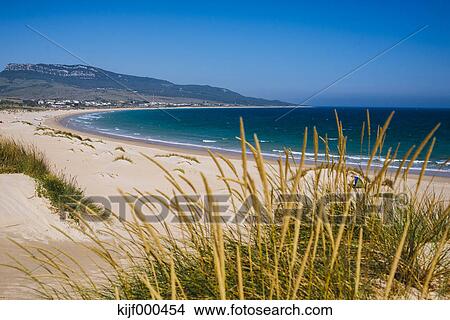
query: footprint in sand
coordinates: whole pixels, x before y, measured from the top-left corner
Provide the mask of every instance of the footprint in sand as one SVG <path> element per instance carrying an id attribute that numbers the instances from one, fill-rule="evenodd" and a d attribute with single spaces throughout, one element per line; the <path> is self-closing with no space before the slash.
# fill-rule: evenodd
<path id="1" fill-rule="evenodd" d="M 119 176 L 117 175 L 119 174 L 114 173 L 100 172 L 99 172 L 96 174 L 104 178 L 107 177 L 112 178 L 110 179 L 114 179 Z"/>

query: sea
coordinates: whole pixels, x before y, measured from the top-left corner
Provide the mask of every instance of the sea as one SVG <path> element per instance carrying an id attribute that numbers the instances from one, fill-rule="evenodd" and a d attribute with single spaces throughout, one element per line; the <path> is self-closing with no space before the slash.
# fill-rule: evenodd
<path id="1" fill-rule="evenodd" d="M 384 108 L 330 107 L 211 107 L 209 108 L 173 108 L 137 110 L 121 110 L 106 112 L 95 112 L 72 116 L 64 120 L 65 124 L 73 129 L 146 142 L 195 149 L 207 149 L 225 152 L 240 152 L 240 141 L 239 118 L 243 117 L 247 141 L 253 142 L 253 135 L 257 135 L 262 151 L 266 157 L 276 158 L 284 154 L 284 149 L 290 149 L 295 157 L 300 157 L 305 126 L 308 128 L 308 142 L 305 155 L 308 162 L 314 161 L 313 127 L 320 135 L 318 161 L 325 160 L 325 138 L 328 142 L 329 154 L 338 158 L 336 112 L 343 126 L 343 133 L 347 138 L 346 152 L 347 164 L 364 167 L 367 162 L 371 149 L 375 143 L 378 126 L 382 126 L 392 111 L 395 111 L 384 142 L 382 153 L 377 155 L 373 162 L 373 166 L 382 166 L 387 150 L 392 147 L 392 152 L 399 146 L 396 160 L 392 161 L 391 168 L 397 168 L 407 150 L 413 145 L 417 147 L 434 127 L 440 123 L 440 128 L 435 132 L 436 141 L 427 168 L 427 173 L 450 176 L 450 109 L 440 108 Z M 429 144 L 412 165 L 413 172 L 421 170 Z M 367 121 L 367 109 L 370 116 L 370 148 Z M 361 145 L 361 133 L 364 121 L 364 141 Z"/>

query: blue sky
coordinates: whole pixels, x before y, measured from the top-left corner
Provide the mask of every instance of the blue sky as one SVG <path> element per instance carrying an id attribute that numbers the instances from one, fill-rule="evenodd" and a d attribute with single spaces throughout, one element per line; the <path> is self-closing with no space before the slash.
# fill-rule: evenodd
<path id="1" fill-rule="evenodd" d="M 228 88 L 246 95 L 299 102 L 424 25 L 429 27 L 311 101 L 312 105 L 387 106 L 450 106 L 450 20 L 447 16 L 450 11 L 450 5 L 448 1 L 270 1 L 211 1 L 2 1 L 0 13 L 0 66 L 11 62 L 80 64 L 78 60 L 29 30 L 27 24 L 45 34 L 93 65 L 117 72 L 159 78 L 182 84 L 207 84 Z"/>

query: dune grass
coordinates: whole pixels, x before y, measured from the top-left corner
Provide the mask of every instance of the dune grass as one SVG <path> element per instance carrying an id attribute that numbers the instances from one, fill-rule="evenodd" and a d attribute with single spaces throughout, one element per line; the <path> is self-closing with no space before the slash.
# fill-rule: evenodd
<path id="1" fill-rule="evenodd" d="M 87 142 L 83 141 L 82 143 L 81 141 L 81 145 L 87 146 L 88 147 L 94 150 L 96 150 L 95 146 Z"/>
<path id="2" fill-rule="evenodd" d="M 176 157 L 181 158 L 185 160 L 194 162 L 199 164 L 200 162 L 196 157 L 180 154 L 174 153 L 171 153 L 167 154 L 161 154 L 155 155 L 155 157 L 166 158 Z"/>
<path id="3" fill-rule="evenodd" d="M 121 160 L 126 161 L 130 163 L 133 163 L 133 161 L 128 157 L 122 154 L 118 156 L 112 161 L 114 162 L 119 161 Z"/>
<path id="4" fill-rule="evenodd" d="M 90 248 L 107 267 L 101 267 L 105 278 L 93 280 L 81 266 L 69 268 L 52 255 L 38 255 L 30 257 L 45 265 L 46 274 L 36 274 L 22 266 L 21 270 L 39 284 L 38 291 L 43 298 L 124 299 L 373 299 L 450 298 L 450 286 L 449 205 L 437 195 L 422 187 L 426 160 L 415 185 L 410 189 L 407 183 L 409 168 L 406 156 L 397 172 L 390 172 L 387 167 L 395 156 L 395 151 L 382 146 L 392 114 L 384 125 L 379 127 L 376 140 L 366 139 L 372 145 L 371 158 L 380 153 L 382 148 L 386 151 L 384 166 L 376 168 L 371 167 L 355 169 L 347 166 L 345 158 L 346 141 L 341 124 L 337 116 L 339 158 L 313 168 L 304 166 L 304 155 L 308 141 L 306 128 L 303 140 L 303 154 L 299 162 L 294 159 L 289 151 L 275 163 L 264 161 L 256 134 L 254 146 L 247 142 L 243 122 L 241 121 L 242 158 L 238 166 L 222 155 L 209 153 L 217 168 L 217 177 L 229 197 L 229 210 L 220 212 L 212 187 L 214 182 L 210 181 L 202 174 L 202 184 L 195 184 L 183 175 L 177 176 L 151 157 L 144 155 L 152 164 L 160 167 L 173 187 L 173 192 L 168 194 L 159 192 L 159 200 L 168 210 L 177 223 L 162 218 L 159 224 L 148 223 L 140 207 L 147 209 L 156 217 L 159 213 L 159 206 L 146 201 L 143 206 L 131 205 L 134 219 L 128 220 L 118 219 L 114 227 L 104 225 L 105 231 L 113 239 L 104 239 L 85 222 L 84 230 L 92 240 Z M 393 206 L 389 218 L 372 209 L 384 191 L 395 193 L 401 191 L 406 195 L 399 205 Z M 410 160 L 417 157 L 424 149 L 428 156 L 434 144 L 433 130 L 411 154 Z M 324 213 L 319 209 L 324 196 L 337 193 L 351 195 L 343 201 L 333 202 Z M 285 194 L 307 194 L 312 201 L 304 206 L 295 198 L 291 199 Z M 351 176 L 357 173 L 364 182 L 356 190 L 351 183 Z M 317 145 L 321 140 L 327 149 L 327 139 L 320 137 L 314 128 L 315 153 L 319 149 Z M 248 218 L 243 222 L 225 220 L 226 213 L 235 219 L 244 215 Z M 199 193 L 205 196 L 194 200 L 190 195 Z M 306 206 L 311 209 L 306 217 L 301 213 Z M 72 274 L 84 274 L 84 279 L 80 280 Z M 356 196 L 363 193 L 367 196 L 361 200 Z M 368 123 L 362 131 L 371 127 L 368 115 Z M 58 284 L 47 282 L 48 276 Z M 145 193 L 140 193 L 149 198 L 153 197 Z"/>
<path id="5" fill-rule="evenodd" d="M 92 140 L 88 138 L 87 139 L 83 139 L 80 135 L 76 134 L 66 131 L 55 129 L 49 127 L 43 126 L 38 126 L 35 130 L 37 134 L 50 136 L 55 137 L 59 137 L 66 138 L 72 140 L 74 139 L 80 141 L 89 141 L 91 142 Z"/>
<path id="6" fill-rule="evenodd" d="M 29 122 L 31 121 L 26 121 L 23 120 L 19 121 L 13 121 L 13 123 L 21 123 L 26 125 L 33 126 L 33 123 Z"/>
<path id="7" fill-rule="evenodd" d="M 65 138 L 72 140 L 77 140 L 81 142 L 81 144 L 86 145 L 90 147 L 95 149 L 95 147 L 91 144 L 89 143 L 100 143 L 104 144 L 105 142 L 99 139 L 84 138 L 78 134 L 67 131 L 52 128 L 45 126 L 39 126 L 35 128 L 36 134 L 37 135 L 48 135 L 46 136 Z"/>
<path id="8" fill-rule="evenodd" d="M 56 209 L 69 214 L 69 217 L 74 218 L 78 216 L 75 211 L 83 212 L 88 208 L 94 211 L 98 209 L 85 198 L 82 190 L 77 187 L 74 180 L 66 177 L 62 173 L 56 174 L 51 171 L 48 164 L 43 155 L 32 146 L 26 146 L 12 140 L 0 137 L 0 174 L 4 174 L 21 173 L 29 176 L 35 180 L 37 184 L 37 191 L 38 195 L 48 198 L 52 206 Z"/>

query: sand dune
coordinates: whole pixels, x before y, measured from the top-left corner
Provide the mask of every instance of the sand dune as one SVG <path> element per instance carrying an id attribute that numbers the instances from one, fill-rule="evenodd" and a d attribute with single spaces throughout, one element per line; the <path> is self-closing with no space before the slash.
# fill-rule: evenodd
<path id="1" fill-rule="evenodd" d="M 36 190 L 35 181 L 29 177 L 22 174 L 2 174 L 0 177 L 0 209 L 1 207 L 0 222 L 0 238 L 10 238 L 20 241 L 39 241 L 43 242 L 51 240 L 62 240 L 66 237 L 53 227 L 57 227 L 72 235 L 81 236 L 66 222 L 61 220 L 56 212 L 52 211 L 48 200 L 37 195 Z"/>

